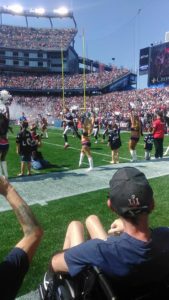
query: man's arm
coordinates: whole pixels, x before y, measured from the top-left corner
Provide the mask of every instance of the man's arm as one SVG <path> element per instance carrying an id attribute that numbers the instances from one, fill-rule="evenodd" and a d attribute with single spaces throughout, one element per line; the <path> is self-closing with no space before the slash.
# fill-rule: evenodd
<path id="1" fill-rule="evenodd" d="M 41 240 L 43 233 L 43 231 L 28 205 L 27 204 L 17 192 L 13 186 L 2 176 L 0 176 L 0 194 L 4 196 L 14 211 L 21 226 L 24 234 L 23 238 L 17 243 L 15 247 L 21 248 L 23 250 L 27 253 L 30 263 L 36 250 Z"/>

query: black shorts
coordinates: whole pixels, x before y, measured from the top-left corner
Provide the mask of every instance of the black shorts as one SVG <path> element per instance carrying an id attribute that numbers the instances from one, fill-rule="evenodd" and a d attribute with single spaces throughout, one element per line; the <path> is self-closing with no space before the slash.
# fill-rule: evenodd
<path id="1" fill-rule="evenodd" d="M 27 272 L 29 268 L 29 262 L 27 254 L 21 249 L 19 248 L 14 248 L 6 257 L 3 262 L 0 263 L 0 298 L 4 300 L 7 299 L 15 299 L 15 298 L 24 278 L 24 277 Z"/>
<path id="2" fill-rule="evenodd" d="M 22 162 L 31 162 L 31 153 L 24 153 L 26 154 L 21 154 L 20 157 Z"/>

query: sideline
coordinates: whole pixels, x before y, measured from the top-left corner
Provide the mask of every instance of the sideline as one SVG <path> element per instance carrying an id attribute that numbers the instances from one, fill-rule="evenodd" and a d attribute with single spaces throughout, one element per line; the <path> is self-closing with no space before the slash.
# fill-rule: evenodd
<path id="1" fill-rule="evenodd" d="M 45 174 L 35 175 L 9 179 L 12 184 L 29 205 L 38 204 L 42 206 L 53 200 L 57 200 L 72 196 L 103 189 L 108 188 L 108 184 L 110 179 L 117 169 L 126 166 L 132 166 L 136 167 L 146 174 L 146 178 L 154 178 L 166 175 L 169 175 L 169 157 L 163 159 L 147 161 L 141 161 L 134 163 L 121 163 L 113 165 L 111 164 L 103 166 L 96 167 L 91 171 L 87 173 L 87 168 L 80 168 L 76 170 L 66 170 L 62 172 L 58 172 Z M 0 196 L 0 211 L 5 211 L 11 209 L 10 205 L 4 200 L 3 196 Z"/>

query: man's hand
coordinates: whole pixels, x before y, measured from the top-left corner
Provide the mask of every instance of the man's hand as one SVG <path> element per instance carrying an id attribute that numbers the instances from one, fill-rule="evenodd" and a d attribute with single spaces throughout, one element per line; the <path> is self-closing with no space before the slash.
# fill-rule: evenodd
<path id="1" fill-rule="evenodd" d="M 124 230 L 124 226 L 122 221 L 119 217 L 119 219 L 117 219 L 111 224 L 111 228 L 108 230 L 108 234 L 111 235 L 117 235 L 121 234 Z"/>

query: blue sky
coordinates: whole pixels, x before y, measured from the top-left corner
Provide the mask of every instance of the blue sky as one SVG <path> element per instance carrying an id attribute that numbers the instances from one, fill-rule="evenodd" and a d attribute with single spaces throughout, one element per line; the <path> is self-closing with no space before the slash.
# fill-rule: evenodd
<path id="1" fill-rule="evenodd" d="M 25 9 L 39 7 L 43 7 L 49 11 L 60 6 L 66 6 L 73 10 L 74 16 L 77 23 L 78 31 L 75 42 L 75 49 L 79 55 L 83 56 L 82 37 L 82 33 L 84 29 L 85 43 L 85 56 L 92 59 L 100 61 L 107 64 L 113 64 L 112 58 L 115 58 L 115 63 L 118 67 L 123 66 L 134 70 L 138 70 L 139 54 L 139 49 L 149 46 L 152 43 L 164 41 L 166 31 L 169 31 L 169 20 L 168 16 L 169 12 L 169 0 L 84 0 L 65 0 L 61 1 L 47 0 L 38 0 L 34 1 L 30 0 L 13 0 L 0 1 L 0 5 L 21 4 Z M 146 87 L 146 76 L 140 76 L 138 79 L 138 88 Z M 11 17 L 12 23 L 16 24 L 19 19 Z M 6 21 L 7 17 L 3 15 L 3 21 Z M 42 24 L 37 20 L 38 24 Z"/>

